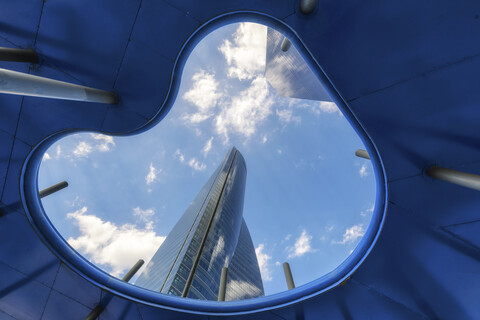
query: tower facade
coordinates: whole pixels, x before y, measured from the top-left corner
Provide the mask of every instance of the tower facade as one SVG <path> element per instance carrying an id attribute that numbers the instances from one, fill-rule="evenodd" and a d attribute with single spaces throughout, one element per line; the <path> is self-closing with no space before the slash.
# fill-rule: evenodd
<path id="1" fill-rule="evenodd" d="M 242 155 L 233 147 L 227 154 L 221 164 L 203 187 L 164 241 L 135 283 L 138 286 L 163 293 L 203 300 L 217 300 L 222 267 L 229 267 L 226 295 L 226 300 L 236 300 L 256 297 L 264 294 L 262 281 L 254 247 L 247 227 L 243 218 L 243 207 L 246 177 L 246 165 Z"/>

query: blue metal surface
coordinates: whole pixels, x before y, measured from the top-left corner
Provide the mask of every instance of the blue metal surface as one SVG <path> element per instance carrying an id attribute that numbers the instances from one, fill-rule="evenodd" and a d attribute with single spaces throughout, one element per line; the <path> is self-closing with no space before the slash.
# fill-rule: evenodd
<path id="1" fill-rule="evenodd" d="M 320 0 L 315 11 L 307 16 L 300 13 L 298 0 L 172 1 L 149 0 L 21 1 L 0 0 L 0 46 L 37 49 L 41 61 L 36 67 L 1 61 L 0 67 L 117 92 L 120 98 L 120 107 L 0 95 L 0 238 L 0 319 L 48 319 L 83 318 L 96 306 L 99 290 L 115 294 L 101 319 L 214 319 L 226 317 L 241 319 L 340 319 L 344 318 L 377 319 L 480 318 L 480 306 L 476 300 L 480 292 L 480 255 L 478 226 L 480 199 L 477 192 L 426 177 L 423 171 L 433 164 L 478 174 L 480 170 L 479 126 L 480 72 L 480 3 L 476 1 L 400 1 Z M 54 139 L 79 129 L 117 134 L 139 133 L 162 119 L 174 101 L 183 65 L 195 43 L 214 28 L 236 21 L 253 21 L 265 24 L 286 34 L 323 84 L 367 146 L 376 173 L 378 194 L 372 225 L 352 256 L 333 272 L 325 277 L 285 293 L 242 302 L 208 303 L 153 294 L 110 277 L 77 255 L 55 232 L 44 215 L 37 194 L 36 175 L 42 152 Z"/>

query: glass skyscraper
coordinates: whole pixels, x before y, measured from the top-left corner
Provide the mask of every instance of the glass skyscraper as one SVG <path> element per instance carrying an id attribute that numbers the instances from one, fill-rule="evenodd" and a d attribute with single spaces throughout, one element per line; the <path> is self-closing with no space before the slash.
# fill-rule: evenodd
<path id="1" fill-rule="evenodd" d="M 265 77 L 270 84 L 276 91 L 279 95 L 290 98 L 294 98 L 325 101 L 333 101 L 321 83 L 312 71 L 298 51 L 293 45 L 288 46 L 282 50 L 282 45 L 284 41 L 288 41 L 281 33 L 268 27 L 267 39 Z"/>
<path id="2" fill-rule="evenodd" d="M 163 293 L 203 300 L 217 300 L 222 267 L 228 267 L 228 274 L 226 292 L 226 301 L 251 298 L 264 295 L 263 285 L 253 243 L 243 217 L 243 207 L 246 177 L 246 165 L 243 157 L 239 151 L 233 148 L 227 154 L 219 167 L 209 179 L 164 241 L 135 283 L 138 286 Z"/>

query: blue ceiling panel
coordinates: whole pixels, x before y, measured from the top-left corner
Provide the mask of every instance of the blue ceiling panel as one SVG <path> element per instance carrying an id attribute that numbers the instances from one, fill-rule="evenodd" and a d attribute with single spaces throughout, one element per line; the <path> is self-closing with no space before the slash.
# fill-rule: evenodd
<path id="1" fill-rule="evenodd" d="M 188 320 L 209 320 L 208 316 L 192 314 L 184 313 L 176 311 L 166 310 L 162 310 L 161 316 L 163 320 L 173 320 L 177 319 Z M 159 314 L 157 308 L 139 304 L 137 304 L 138 309 L 141 315 L 142 320 L 157 320 Z"/>
<path id="2" fill-rule="evenodd" d="M 130 301 L 123 299 L 119 297 L 113 297 L 108 303 L 98 320 L 114 320 L 118 319 L 119 320 L 123 319 L 128 320 L 143 320 L 140 314 L 136 304 Z"/>
<path id="3" fill-rule="evenodd" d="M 2 263 L 0 263 L 0 309 L 5 313 L 16 319 L 40 319 L 50 292 L 50 288 L 32 279 L 30 275 L 25 275 Z"/>
<path id="4" fill-rule="evenodd" d="M 40 282 L 49 287 L 53 285 L 60 263 L 57 259 L 38 238 L 24 215 L 17 212 L 12 212 L 0 217 L 0 243 L 6 244 L 0 247 L 0 261 L 20 272 L 26 275 L 32 280 Z M 15 225 L 15 230 L 10 227 Z"/>
<path id="5" fill-rule="evenodd" d="M 8 167 L 8 171 L 5 180 L 6 187 L 3 191 L 1 199 L 0 199 L 5 205 L 10 206 L 17 208 L 21 208 L 20 203 L 21 205 L 19 190 L 20 188 L 19 183 L 21 170 L 24 160 L 29 152 L 31 151 L 31 147 L 18 139 L 15 139 L 13 143 L 13 149 L 10 149 L 11 151 Z M 2 149 L 3 151 L 3 144 Z"/>
<path id="6" fill-rule="evenodd" d="M 390 183 L 390 190 L 393 192 L 389 200 L 406 210 L 426 223 L 433 226 L 445 226 L 472 221 L 478 219 L 478 215 L 477 210 L 480 206 L 480 199 L 477 191 L 430 178 L 425 175 L 422 175 L 396 181 Z M 480 174 L 480 168 L 477 162 L 475 165 L 454 167 L 452 169 L 462 170 L 472 173 Z M 439 199 L 451 199 L 451 201 L 439 201 Z"/>
<path id="7" fill-rule="evenodd" d="M 461 223 L 462 224 L 457 224 L 446 227 L 444 229 L 451 233 L 460 239 L 464 240 L 469 244 L 475 247 L 480 251 L 480 238 L 479 234 L 480 226 L 480 221 L 477 221 Z"/>
<path id="8" fill-rule="evenodd" d="M 12 147 L 14 139 L 11 135 L 4 132 L 0 131 L 0 146 L 2 146 L 0 149 L 0 200 L 1 200 L 1 196 L 3 192 L 4 184 L 5 183 L 1 183 L 5 181 L 8 167 L 12 150 Z M 0 211 L 0 216 L 2 215 L 2 211 Z"/>
<path id="9" fill-rule="evenodd" d="M 10 95 L 0 95 L 0 112 L 2 116 L 0 118 L 0 125 L 1 131 L 6 132 L 11 135 L 15 135 L 16 130 L 22 102 L 23 98 L 22 96 Z"/>
<path id="10" fill-rule="evenodd" d="M 108 133 L 126 132 L 134 129 L 139 128 L 147 123 L 147 119 L 136 112 L 122 105 L 117 105 L 108 107 L 105 119 L 102 124 L 101 131 Z"/>
<path id="11" fill-rule="evenodd" d="M 260 312 L 252 314 L 247 314 L 235 316 L 226 317 L 222 316 L 209 316 L 208 319 L 211 320 L 218 320 L 228 318 L 226 319 L 245 320 L 254 320 L 258 319 L 267 320 L 281 320 L 286 319 L 283 317 L 278 315 L 274 312 L 268 311 L 264 311 L 266 312 Z"/>
<path id="12" fill-rule="evenodd" d="M 68 267 L 63 264 L 61 264 L 57 274 L 56 279 L 53 286 L 53 289 L 66 296 L 80 303 L 85 306 L 92 308 L 99 303 L 101 294 L 101 289 L 94 285 L 90 283 L 73 271 Z M 71 290 L 71 288 L 75 288 L 75 290 Z"/>
<path id="13" fill-rule="evenodd" d="M 315 14 L 307 16 L 298 13 L 285 19 L 306 43 L 313 44 L 309 48 L 347 101 L 408 80 L 443 66 L 480 54 L 480 44 L 477 40 L 480 29 L 480 3 L 476 1 L 420 1 L 411 0 L 398 2 L 392 1 L 341 1 L 328 0 L 320 1 L 318 10 Z"/>
<path id="14" fill-rule="evenodd" d="M 479 250 L 468 245 L 440 229 L 427 224 L 410 212 L 404 210 L 393 204 L 389 204 L 389 217 L 382 231 L 383 237 L 376 245 L 369 257 L 357 272 L 353 275 L 352 279 L 364 284 L 395 301 L 412 309 L 424 314 L 429 318 L 475 319 L 480 317 L 480 306 L 473 306 L 480 286 L 480 267 Z M 389 256 L 385 258 L 387 252 Z"/>
<path id="15" fill-rule="evenodd" d="M 275 310 L 274 312 L 282 317 L 282 319 L 390 319 L 394 320 L 399 319 L 426 319 L 422 314 L 403 305 L 369 287 L 349 278 L 346 285 L 341 285 L 328 292 L 297 305 L 289 308 Z"/>
<path id="16" fill-rule="evenodd" d="M 200 23 L 196 20 L 182 11 L 173 6 L 162 1 L 143 1 L 137 19 L 131 38 L 136 41 L 140 42 L 149 47 L 159 54 L 173 61 L 176 57 L 184 43 L 176 40 L 179 39 L 186 39 L 196 30 Z M 158 12 L 162 12 L 163 18 L 158 20 Z M 175 27 L 175 32 L 171 32 L 171 27 Z M 144 60 L 149 62 L 155 60 Z"/>
<path id="17" fill-rule="evenodd" d="M 200 21 L 205 21 L 222 13 L 233 11 L 252 10 L 260 12 L 265 12 L 281 19 L 294 13 L 298 4 L 298 0 L 265 0 L 261 1 L 249 0 L 231 0 L 227 1 L 205 0 L 204 1 L 188 0 L 177 1 L 173 0 L 164 0 L 167 2 Z"/>
<path id="18" fill-rule="evenodd" d="M 14 320 L 16 319 L 6 313 L 4 313 L 4 312 L 0 310 L 0 320 Z"/>
<path id="19" fill-rule="evenodd" d="M 351 102 L 350 106 L 356 111 L 360 121 L 374 137 L 387 171 L 387 177 L 388 181 L 419 174 L 427 166 L 434 164 L 449 166 L 480 161 L 480 154 L 479 141 L 477 137 L 480 120 L 480 114 L 477 110 L 480 97 L 480 83 L 477 79 L 480 66 L 480 56 L 438 70 L 423 76 Z M 451 109 L 456 108 L 453 115 Z"/>
<path id="20" fill-rule="evenodd" d="M 63 319 L 61 318 L 72 320 L 83 320 L 89 314 L 91 310 L 78 302 L 69 298 L 66 296 L 54 290 L 52 290 L 45 308 L 42 319 Z"/>
<path id="21" fill-rule="evenodd" d="M 0 37 L 12 44 L 12 47 L 19 47 L 27 49 L 32 48 L 35 39 L 43 5 L 44 2 L 29 0 L 20 0 L 16 1 L 1 1 L 0 20 Z"/>
<path id="22" fill-rule="evenodd" d="M 106 90 L 113 87 L 117 71 L 118 72 L 139 5 L 141 0 L 110 0 L 106 1 L 87 0 L 83 1 L 46 1 L 44 7 L 36 46 L 38 51 L 49 65 L 53 65 L 67 74 L 71 74 L 86 85 Z M 88 8 L 88 19 L 85 19 L 84 10 Z"/>
<path id="23" fill-rule="evenodd" d="M 172 70 L 172 61 L 153 50 L 151 46 L 135 41 L 131 41 L 125 55 L 125 60 L 120 71 L 116 84 L 115 90 L 122 92 L 120 104 L 139 114 L 146 118 L 151 118 L 158 112 L 166 97 L 170 82 Z M 125 119 L 122 122 L 125 129 L 116 131 L 125 131 L 128 127 L 135 128 L 135 124 L 124 123 Z M 141 61 L 148 61 L 148 63 L 138 63 L 138 59 Z"/>

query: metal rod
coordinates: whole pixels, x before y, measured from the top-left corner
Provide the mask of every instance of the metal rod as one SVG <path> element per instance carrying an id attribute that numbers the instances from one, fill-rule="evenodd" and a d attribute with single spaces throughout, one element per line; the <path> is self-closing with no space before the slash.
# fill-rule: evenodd
<path id="1" fill-rule="evenodd" d="M 55 80 L 23 73 L 0 68 L 0 93 L 48 98 L 102 103 L 113 104 L 117 103 L 117 97 L 115 93 L 92 88 L 88 87 Z"/>
<path id="2" fill-rule="evenodd" d="M 452 183 L 461 186 L 480 191 L 480 175 L 473 174 L 436 166 L 431 166 L 427 171 L 427 173 L 430 177 Z"/>
<path id="3" fill-rule="evenodd" d="M 68 183 L 65 181 L 63 181 L 54 185 L 44 189 L 39 192 L 39 197 L 42 198 L 68 187 Z"/>
<path id="4" fill-rule="evenodd" d="M 36 52 L 31 49 L 22 49 L 14 48 L 0 47 L 0 61 L 24 62 L 35 63 L 36 63 L 38 58 L 37 57 Z"/>
<path id="5" fill-rule="evenodd" d="M 222 269 L 220 283 L 219 291 L 218 296 L 218 301 L 225 301 L 226 289 L 228 272 L 228 268 L 227 267 L 223 267 Z"/>
<path id="6" fill-rule="evenodd" d="M 132 267 L 122 279 L 122 281 L 129 282 L 131 279 L 141 267 L 144 263 L 144 261 L 143 259 L 139 259 L 136 264 Z"/>
<path id="7" fill-rule="evenodd" d="M 97 305 L 87 316 L 85 319 L 86 320 L 93 320 L 97 319 L 104 310 L 104 307 L 100 306 L 102 305 Z"/>
<path id="8" fill-rule="evenodd" d="M 318 0 L 301 0 L 300 7 L 300 11 L 304 14 L 310 14 L 314 10 Z"/>
<path id="9" fill-rule="evenodd" d="M 281 45 L 281 49 L 283 52 L 287 52 L 290 48 L 292 44 L 291 43 L 287 38 L 284 38 Z"/>
<path id="10" fill-rule="evenodd" d="M 358 149 L 355 151 L 355 155 L 358 157 L 364 158 L 365 159 L 370 160 L 370 157 L 367 151 L 362 149 Z"/>
<path id="11" fill-rule="evenodd" d="M 103 299 L 101 303 L 94 308 L 87 316 L 84 320 L 95 320 L 99 317 L 106 307 L 111 299 L 112 298 L 107 296 L 103 297 L 108 299 Z M 125 275 L 122 279 L 122 281 L 129 282 L 131 279 L 141 267 L 144 263 L 144 259 L 139 259 L 136 263 Z"/>
<path id="12" fill-rule="evenodd" d="M 283 268 L 287 284 L 288 290 L 294 289 L 295 287 L 295 286 L 291 271 L 289 264 L 286 262 L 284 263 L 283 264 Z"/>

